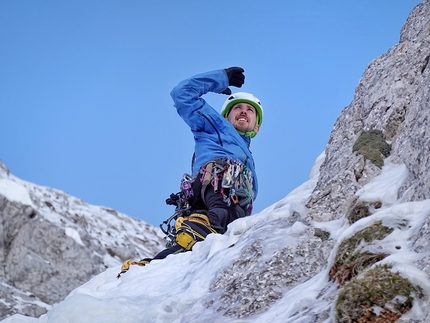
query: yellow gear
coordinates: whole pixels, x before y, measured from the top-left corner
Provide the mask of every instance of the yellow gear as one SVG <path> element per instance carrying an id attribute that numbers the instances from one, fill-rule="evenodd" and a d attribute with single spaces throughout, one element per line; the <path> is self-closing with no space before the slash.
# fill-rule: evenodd
<path id="1" fill-rule="evenodd" d="M 117 276 L 118 280 L 120 278 L 122 274 L 128 271 L 130 267 L 130 265 L 134 265 L 145 266 L 145 265 L 150 263 L 151 260 L 149 258 L 145 258 L 141 260 L 136 262 L 131 259 L 125 260 L 121 267 L 121 271 Z"/>
<path id="2" fill-rule="evenodd" d="M 177 217 L 175 224 L 176 235 L 175 237 L 177 244 L 189 251 L 197 241 L 205 240 L 205 237 L 210 233 L 217 233 L 210 225 L 209 218 L 204 214 L 194 213 L 187 217 Z M 192 227 L 190 226 L 197 223 L 198 227 Z M 197 228 L 200 228 L 200 232 L 196 231 Z"/>

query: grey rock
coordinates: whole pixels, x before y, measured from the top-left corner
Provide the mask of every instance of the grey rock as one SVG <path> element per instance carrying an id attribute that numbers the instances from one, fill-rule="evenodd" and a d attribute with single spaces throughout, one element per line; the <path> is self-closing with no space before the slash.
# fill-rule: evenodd
<path id="1" fill-rule="evenodd" d="M 128 258 L 139 259 L 152 256 L 164 248 L 164 243 L 162 237 L 156 228 L 140 220 L 131 218 L 112 209 L 90 205 L 61 191 L 23 181 L 11 175 L 7 167 L 0 161 L 0 181 L 20 190 L 28 195 L 28 199 L 16 199 L 11 192 L 9 198 L 0 194 L 0 238 L 0 299 L 5 300 L 0 305 L 0 320 L 15 313 L 36 317 L 46 312 L 51 305 L 62 300 L 74 289 L 109 267 L 119 265 Z"/>
<path id="2" fill-rule="evenodd" d="M 316 189 L 306 204 L 311 210 L 307 220 L 327 221 L 340 218 L 347 210 L 347 206 L 357 191 L 381 172 L 378 167 L 353 150 L 353 145 L 363 131 L 378 130 L 392 146 L 391 155 L 392 161 L 396 163 L 405 163 L 411 173 L 414 187 L 408 190 L 406 200 L 421 200 L 429 197 L 428 180 L 429 152 L 429 84 L 430 26 L 429 1 L 424 1 L 413 10 L 401 32 L 401 41 L 368 65 L 356 89 L 353 101 L 342 112 L 334 126 L 325 151 L 326 157 L 320 171 L 320 176 Z"/>
<path id="3" fill-rule="evenodd" d="M 348 217 L 360 211 L 357 206 L 366 206 L 354 221 L 371 214 L 381 207 L 388 207 L 380 201 L 357 201 L 356 192 L 382 172 L 380 167 L 353 148 L 363 131 L 380 134 L 385 144 L 381 155 L 382 159 L 398 164 L 405 164 L 409 172 L 408 178 L 398 192 L 398 198 L 403 202 L 430 199 L 430 89 L 430 0 L 425 0 L 412 11 L 401 31 L 400 42 L 369 64 L 363 74 L 356 89 L 353 101 L 342 112 L 335 123 L 325 150 L 325 158 L 321 166 L 318 181 L 312 193 L 305 204 L 309 212 L 286 214 L 283 223 L 265 223 L 268 236 L 281 235 L 294 225 L 300 222 L 306 227 L 294 245 L 279 243 L 277 251 L 270 253 L 269 246 L 273 243 L 272 239 L 259 240 L 244 248 L 241 256 L 230 263 L 219 273 L 211 287 L 213 296 L 205 305 L 226 316 L 247 317 L 268 311 L 271 305 L 282 298 L 289 290 L 323 273 L 328 269 L 330 252 L 335 252 L 336 242 L 316 228 L 316 224 Z M 331 322 L 330 317 L 338 292 L 338 286 L 330 281 L 327 273 L 327 283 L 314 304 L 317 310 L 305 306 L 295 314 L 299 322 Z M 415 265 L 430 277 L 429 253 L 430 221 L 428 217 L 419 232 L 412 238 L 413 246 L 419 259 Z M 412 322 L 427 322 L 426 319 L 417 319 Z"/>

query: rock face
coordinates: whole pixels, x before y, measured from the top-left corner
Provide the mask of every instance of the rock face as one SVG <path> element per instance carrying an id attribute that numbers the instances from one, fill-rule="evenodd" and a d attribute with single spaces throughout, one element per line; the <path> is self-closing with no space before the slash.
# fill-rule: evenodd
<path id="1" fill-rule="evenodd" d="M 426 0 L 414 8 L 401 31 L 400 42 L 371 62 L 365 70 L 356 89 L 353 101 L 342 112 L 335 123 L 326 148 L 317 183 L 305 203 L 306 209 L 291 209 L 285 219 L 274 225 L 265 223 L 270 236 L 282 235 L 287 236 L 301 222 L 304 227 L 299 238 L 292 243 L 279 243 L 279 250 L 269 257 L 272 239 L 258 241 L 243 252 L 246 256 L 240 257 L 222 271 L 211 288 L 220 297 L 221 302 L 213 299 L 207 303 L 218 311 L 223 311 L 225 316 L 242 317 L 265 312 L 277 301 L 296 286 L 307 281 L 321 273 L 323 268 L 330 269 L 331 278 L 343 283 L 389 255 L 383 252 L 354 253 L 357 259 L 330 259 L 329 255 L 339 257 L 338 240 L 318 228 L 331 221 L 350 224 L 397 203 L 415 202 L 430 199 L 430 0 Z M 384 163 L 406 167 L 407 178 L 403 180 L 393 199 L 381 201 L 360 199 L 357 193 L 374 178 L 381 174 Z M 314 308 L 303 307 L 294 314 L 298 322 L 333 322 L 329 318 L 333 310 L 338 292 L 332 283 L 328 283 L 314 302 Z M 405 243 L 410 244 L 416 253 L 415 265 L 430 278 L 430 219 L 429 216 L 415 234 L 406 239 Z M 353 246 L 345 249 L 345 254 L 352 253 L 361 246 L 372 243 L 372 239 L 383 239 L 379 234 L 388 228 L 380 224 L 376 233 L 369 231 Z M 428 309 L 426 314 L 415 320 L 399 318 L 399 322 L 430 322 L 430 315 Z M 388 312 L 384 322 L 394 322 L 401 314 Z M 364 317 L 370 313 L 356 313 L 356 318 L 361 317 L 360 322 L 377 322 Z M 338 317 L 335 321 L 348 322 L 350 318 Z M 281 202 L 274 206 L 272 212 L 283 207 Z M 358 304 L 358 297 L 350 303 Z M 419 289 L 414 292 L 421 295 Z M 343 308 L 338 313 L 345 313 Z"/>
<path id="2" fill-rule="evenodd" d="M 366 69 L 356 89 L 354 99 L 349 106 L 344 109 L 335 124 L 326 148 L 326 158 L 321 168 L 321 172 L 317 187 L 308 203 L 311 210 L 308 218 L 320 221 L 337 219 L 342 215 L 355 192 L 379 173 L 381 169 L 361 154 L 352 153 L 354 144 L 363 131 L 376 130 L 380 131 L 387 142 L 392 144 L 391 160 L 396 163 L 405 163 L 411 175 L 410 181 L 405 185 L 408 189 L 407 195 L 403 197 L 404 201 L 422 200 L 430 197 L 429 184 L 429 143 L 430 136 L 429 119 L 430 115 L 429 102 L 430 68 L 429 64 L 430 52 L 430 8 L 429 1 L 424 1 L 413 10 L 401 31 L 400 42 L 383 55 L 373 60 Z"/>
<path id="3" fill-rule="evenodd" d="M 121 264 L 123 260 L 130 258 L 148 257 L 160 251 L 164 245 L 158 229 L 142 221 L 128 217 L 111 209 L 90 205 L 61 191 L 23 181 L 13 176 L 4 164 L 0 161 L 0 263 L 0 319 L 16 313 L 37 317 L 44 313 L 53 304 L 62 300 L 75 288 L 109 267 Z"/>

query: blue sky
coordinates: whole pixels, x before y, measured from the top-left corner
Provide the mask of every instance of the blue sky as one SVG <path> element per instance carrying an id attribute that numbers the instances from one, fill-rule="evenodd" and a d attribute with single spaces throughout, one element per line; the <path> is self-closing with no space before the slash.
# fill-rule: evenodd
<path id="1" fill-rule="evenodd" d="M 57 1 L 0 1 L 0 158 L 18 178 L 63 190 L 92 204 L 107 206 L 157 226 L 172 214 L 174 207 L 165 205 L 164 200 L 173 192 L 177 192 L 182 174 L 190 171 L 190 162 L 193 151 L 193 137 L 187 126 L 176 113 L 169 93 L 178 82 L 197 73 L 239 65 L 245 69 L 246 81 L 240 90 L 253 93 L 260 99 L 265 110 L 264 124 L 251 146 L 256 163 L 260 192 L 254 208 L 258 212 L 285 197 L 290 191 L 306 181 L 315 159 L 325 148 L 333 125 L 341 111 L 352 101 L 355 89 L 364 70 L 369 63 L 399 41 L 400 31 L 410 12 L 420 0 L 306 1 Z M 219 109 L 227 96 L 209 93 L 204 97 L 214 108 Z"/>

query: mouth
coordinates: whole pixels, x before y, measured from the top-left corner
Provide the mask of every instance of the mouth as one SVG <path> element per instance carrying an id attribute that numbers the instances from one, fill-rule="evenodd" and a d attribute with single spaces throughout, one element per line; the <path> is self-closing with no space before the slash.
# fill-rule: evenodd
<path id="1" fill-rule="evenodd" d="M 242 116 L 240 118 L 239 116 L 236 120 L 240 122 L 249 122 L 249 121 L 246 117 Z"/>

